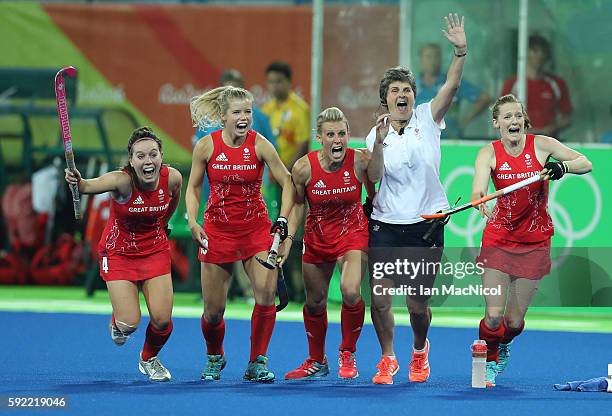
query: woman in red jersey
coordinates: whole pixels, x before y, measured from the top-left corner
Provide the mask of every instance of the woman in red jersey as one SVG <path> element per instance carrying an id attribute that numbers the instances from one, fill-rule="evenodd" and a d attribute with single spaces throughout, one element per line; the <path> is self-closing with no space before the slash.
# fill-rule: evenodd
<path id="1" fill-rule="evenodd" d="M 485 316 L 480 323 L 480 339 L 487 340 L 487 386 L 495 386 L 495 377 L 507 367 L 512 340 L 523 331 L 526 311 L 542 279 L 550 270 L 550 251 L 553 223 L 547 211 L 548 180 L 559 180 L 565 173 L 582 174 L 590 172 L 592 167 L 591 162 L 583 155 L 567 147 L 552 137 L 524 133 L 530 126 L 529 119 L 522 104 L 512 95 L 504 95 L 497 100 L 492 109 L 493 126 L 500 131 L 501 138 L 483 147 L 476 158 L 472 200 L 478 199 L 487 193 L 489 178 L 492 178 L 495 188 L 501 189 L 534 175 L 541 175 L 542 180 L 499 198 L 492 213 L 484 204 L 479 208 L 483 217 L 488 217 L 482 240 L 481 251 L 478 261 L 484 263 L 483 285 L 485 289 L 502 288 L 499 295 L 485 295 L 486 307 Z"/>
<path id="2" fill-rule="evenodd" d="M 333 106 L 320 113 L 317 119 L 317 137 L 323 148 L 311 152 L 297 161 L 291 173 L 297 190 L 297 199 L 289 221 L 289 239 L 298 227 L 303 218 L 306 200 L 309 208 L 305 226 L 302 266 L 306 293 L 306 302 L 302 312 L 309 346 L 309 357 L 296 369 L 286 374 L 285 379 L 310 379 L 324 377 L 330 372 L 325 354 L 325 340 L 327 329 L 327 299 L 330 280 L 337 263 L 341 271 L 341 284 L 342 302 L 341 318 L 342 342 L 340 348 L 338 377 L 351 379 L 358 376 L 355 354 L 357 341 L 364 322 L 365 306 L 360 293 L 361 280 L 367 266 L 368 222 L 362 207 L 362 183 L 367 179 L 374 183 L 379 181 L 383 172 L 382 142 L 389 127 L 388 114 L 380 117 L 377 123 L 379 133 L 372 153 L 348 148 L 349 132 L 348 122 L 341 110 Z M 283 248 L 283 254 L 290 248 L 290 241 Z"/>
<path id="3" fill-rule="evenodd" d="M 287 235 L 287 217 L 294 203 L 295 191 L 290 175 L 273 147 L 267 139 L 251 129 L 253 96 L 247 90 L 234 87 L 219 87 L 195 98 L 190 105 L 193 122 L 200 126 L 221 124 L 223 128 L 201 139 L 194 148 L 192 166 L 186 193 L 186 205 L 192 237 L 201 245 L 198 257 L 202 264 L 201 279 L 204 310 L 201 322 L 203 335 L 206 341 L 208 363 L 202 374 L 203 380 L 218 380 L 226 362 L 223 350 L 225 327 L 223 317 L 232 270 L 232 263 L 242 261 L 253 288 L 255 300 L 251 323 L 251 353 L 244 379 L 259 382 L 274 382 L 274 374 L 266 368 L 266 351 L 274 328 L 276 313 L 274 305 L 277 279 L 276 270 L 268 270 L 258 263 L 254 257 L 265 258 L 272 241 L 271 233 L 279 232 L 283 241 Z M 273 227 L 268 217 L 268 212 L 261 193 L 261 187 L 264 164 L 268 166 L 274 178 L 283 188 L 280 216 Z M 203 218 L 203 228 L 197 221 L 201 189 L 205 172 L 208 177 L 210 192 Z"/>
<path id="4" fill-rule="evenodd" d="M 141 127 L 133 132 L 128 142 L 129 164 L 120 171 L 109 172 L 97 178 L 82 179 L 79 172 L 66 170 L 66 182 L 78 185 L 80 193 L 95 194 L 110 192 L 111 196 L 110 216 L 99 242 L 100 275 L 106 282 L 113 311 L 110 326 L 111 337 L 117 345 L 123 345 L 138 326 L 140 320 L 139 287 L 142 289 L 150 316 L 150 322 L 147 328 L 144 346 L 140 356 L 139 370 L 153 381 L 169 381 L 172 375 L 161 363 L 157 356 L 172 332 L 172 319 L 173 289 L 170 271 L 170 254 L 167 235 L 165 229 L 179 201 L 182 181 L 182 176 L 177 170 L 162 163 L 162 142 L 149 127 Z"/>

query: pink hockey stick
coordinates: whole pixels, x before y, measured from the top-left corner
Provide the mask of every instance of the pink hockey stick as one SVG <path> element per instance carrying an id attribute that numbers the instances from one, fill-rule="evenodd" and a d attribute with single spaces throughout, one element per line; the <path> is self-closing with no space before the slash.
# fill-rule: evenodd
<path id="1" fill-rule="evenodd" d="M 55 77 L 55 90 L 58 113 L 65 154 L 66 163 L 68 168 L 73 171 L 75 170 L 74 156 L 72 148 L 72 143 L 70 130 L 69 119 L 65 89 L 64 74 L 70 77 L 75 77 L 77 72 L 76 68 L 71 66 L 60 69 Z M 77 185 L 70 185 L 70 189 L 72 194 L 75 218 L 78 220 L 82 218 L 81 204 L 79 191 Z"/>

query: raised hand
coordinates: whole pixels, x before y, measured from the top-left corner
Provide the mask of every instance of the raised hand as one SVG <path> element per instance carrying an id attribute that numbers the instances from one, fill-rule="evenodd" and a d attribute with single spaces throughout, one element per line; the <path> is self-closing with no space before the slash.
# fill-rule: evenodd
<path id="1" fill-rule="evenodd" d="M 462 16 L 460 21 L 457 14 L 448 13 L 450 14 L 444 17 L 446 25 L 446 30 L 442 30 L 444 35 L 455 48 L 455 54 L 464 54 L 467 50 L 467 42 L 465 33 L 464 28 L 464 16 Z"/>
<path id="2" fill-rule="evenodd" d="M 391 124 L 390 116 L 389 112 L 378 117 L 376 123 L 376 138 L 375 142 L 379 144 L 383 142 L 387 135 Z"/>

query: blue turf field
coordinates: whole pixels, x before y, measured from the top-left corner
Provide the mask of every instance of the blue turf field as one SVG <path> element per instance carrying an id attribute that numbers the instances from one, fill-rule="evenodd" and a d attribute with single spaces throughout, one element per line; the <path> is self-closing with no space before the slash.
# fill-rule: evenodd
<path id="1" fill-rule="evenodd" d="M 137 370 L 137 357 L 143 342 L 146 317 L 135 335 L 121 348 L 113 344 L 107 332 L 108 317 L 100 315 L 22 313 L 0 312 L 0 322 L 4 331 L 2 340 L 0 396 L 66 396 L 69 403 L 68 411 L 52 410 L 53 414 L 106 415 L 110 414 L 221 415 L 247 414 L 320 416 L 324 414 L 369 415 L 423 414 L 482 415 L 498 412 L 502 414 L 557 415 L 607 414 L 612 408 L 612 394 L 553 392 L 552 383 L 605 375 L 607 363 L 612 362 L 612 334 L 601 334 L 527 331 L 515 342 L 510 368 L 498 378 L 498 387 L 479 391 L 470 388 L 470 343 L 477 335 L 477 329 L 432 328 L 430 332 L 432 377 L 424 386 L 407 383 L 407 369 L 410 358 L 411 332 L 410 327 L 397 327 L 396 332 L 396 350 L 401 368 L 394 386 L 372 386 L 371 381 L 380 352 L 372 325 L 366 325 L 358 345 L 359 379 L 349 382 L 337 380 L 336 349 L 340 341 L 340 325 L 330 324 L 327 347 L 332 373 L 325 382 L 284 382 L 281 375 L 297 366 L 306 356 L 306 340 L 302 323 L 278 322 L 269 351 L 269 368 L 276 372 L 278 381 L 270 386 L 242 382 L 241 377 L 248 358 L 250 322 L 236 320 L 228 321 L 225 345 L 228 367 L 224 370 L 222 382 L 200 382 L 200 373 L 204 365 L 204 345 L 198 319 L 175 318 L 173 335 L 159 357 L 173 375 L 171 383 L 151 384 Z M 19 410 L 10 412 L 15 415 L 41 414 L 40 411 Z"/>

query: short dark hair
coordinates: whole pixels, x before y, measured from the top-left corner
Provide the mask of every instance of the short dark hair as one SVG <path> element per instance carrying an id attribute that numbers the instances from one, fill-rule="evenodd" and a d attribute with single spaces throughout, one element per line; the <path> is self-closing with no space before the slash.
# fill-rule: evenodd
<path id="1" fill-rule="evenodd" d="M 386 99 L 390 83 L 397 81 L 409 83 L 416 99 L 417 92 L 416 85 L 416 79 L 414 73 L 410 70 L 402 66 L 398 66 L 396 67 L 387 69 L 384 74 L 380 82 L 379 91 L 379 96 L 382 104 L 387 105 Z"/>
<path id="2" fill-rule="evenodd" d="M 549 58 L 552 54 L 552 50 L 550 42 L 542 36 L 538 34 L 534 34 L 529 37 L 528 46 L 529 49 L 539 48 L 543 49 L 546 53 Z"/>
<path id="3" fill-rule="evenodd" d="M 244 86 L 244 81 L 241 74 L 238 70 L 234 69 L 230 69 L 223 71 L 220 77 L 219 81 L 219 85 L 221 86 L 225 86 L 227 82 L 232 82 L 240 84 L 240 87 Z"/>
<path id="4" fill-rule="evenodd" d="M 283 74 L 287 79 L 291 81 L 292 79 L 292 70 L 289 64 L 283 61 L 275 61 L 268 65 L 266 69 L 266 75 L 270 72 L 277 72 Z"/>

